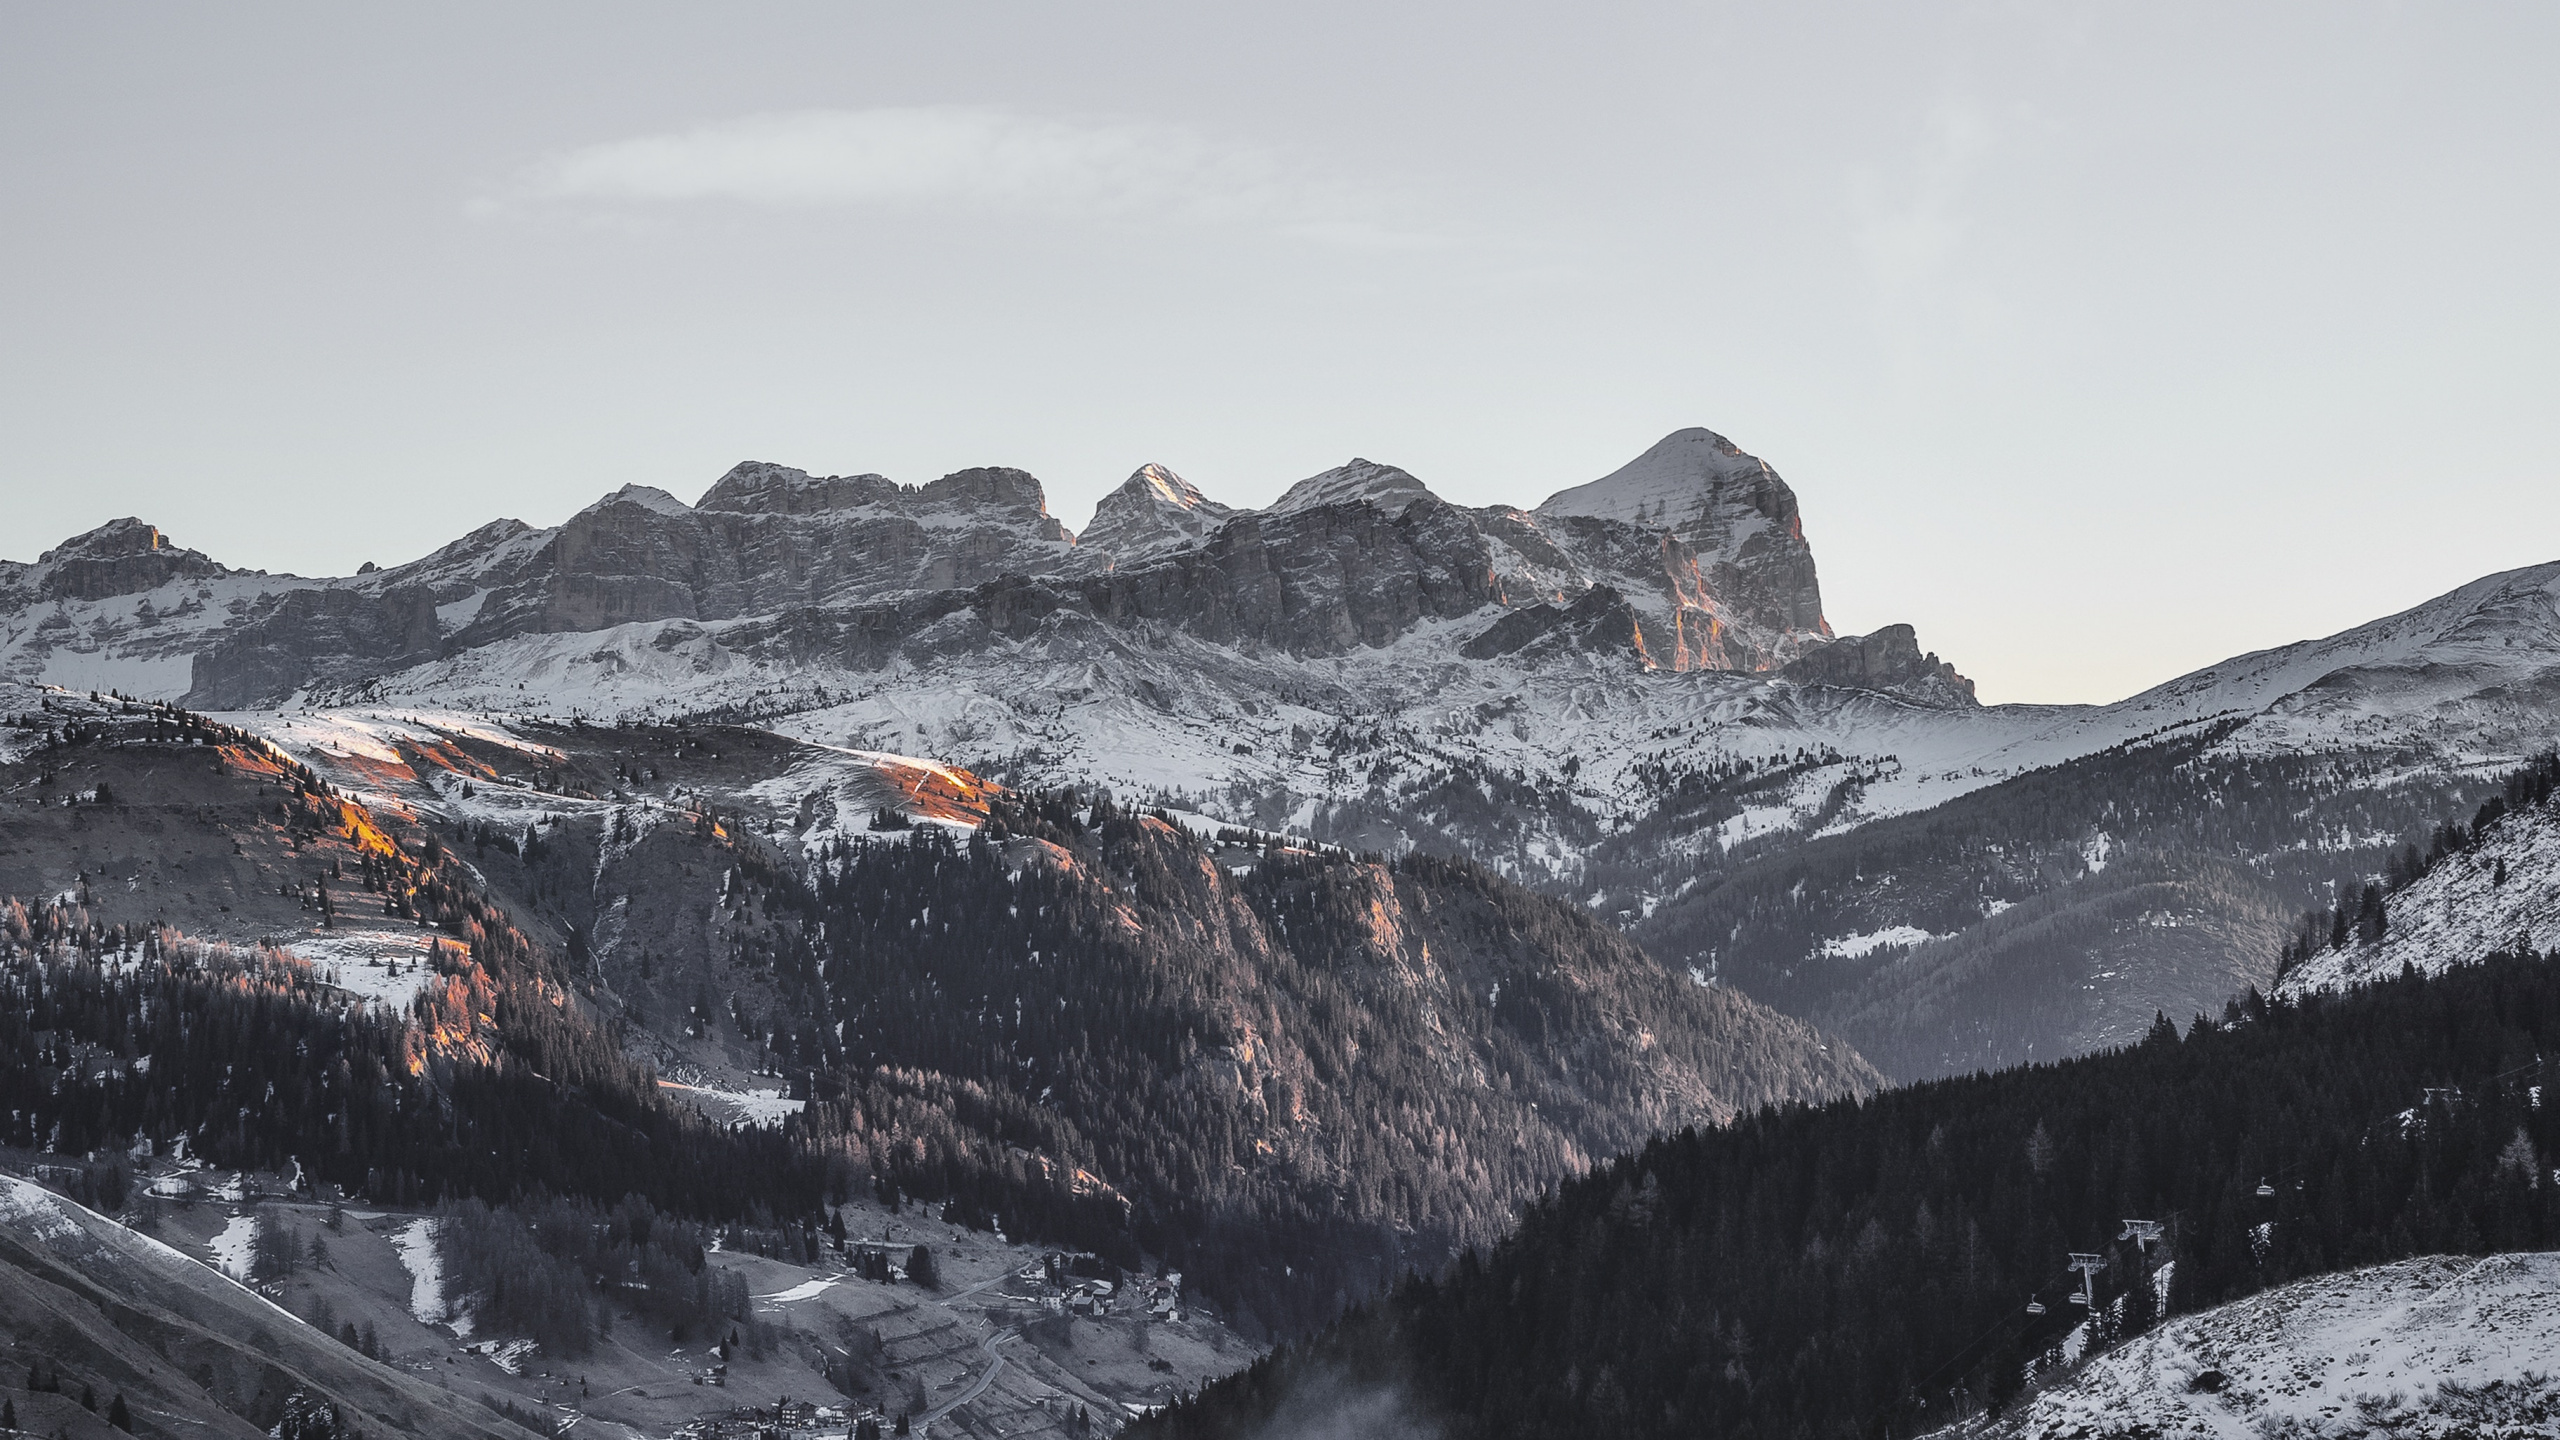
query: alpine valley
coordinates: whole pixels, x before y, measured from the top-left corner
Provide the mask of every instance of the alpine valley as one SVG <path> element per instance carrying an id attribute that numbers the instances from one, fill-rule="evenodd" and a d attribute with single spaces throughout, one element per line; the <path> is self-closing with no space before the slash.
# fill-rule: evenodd
<path id="1" fill-rule="evenodd" d="M 1104 1434 L 1143 1414 L 1163 1433 L 1904 1435 L 1950 1423 L 2058 1435 L 2138 1393 L 2165 1435 L 2207 1402 L 2167 1397 L 2308 1276 L 2386 1267 L 2299 1292 L 2304 1335 L 2370 1331 L 2435 1354 L 2381 1298 L 2552 1295 L 2548 1260 L 2463 1271 L 2427 1254 L 2560 1244 L 2560 1138 L 2526 1077 L 2555 1029 L 2552 746 L 2560 734 L 2560 562 L 2497 575 L 2342 634 L 2237 657 L 2106 706 L 1989 705 L 1907 626 L 1834 634 L 1796 495 L 1768 464 L 1697 428 L 1527 509 L 1452 505 L 1407 471 L 1357 458 L 1242 510 L 1146 464 L 1071 532 L 1022 470 L 969 469 L 920 485 L 743 462 L 691 501 L 634 483 L 547 529 L 496 519 L 417 560 L 319 580 L 235 569 L 127 518 L 0 569 L 0 1149 L 0 1215 L 0 1331 L 45 1433 L 109 1433 L 50 1373 L 114 1396 L 137 1434 L 702 1434 L 721 1423 L 804 1433 Z M 1993 1323 L 2115 1206 L 2186 1216 L 2174 1272 L 2130 1226 L 2084 1309 L 1927 1363 L 1930 1295 L 1960 1327 Z M 2548 1414 L 2548 1376 L 2498 1358 L 2426 1403 L 2490 1426 Z M 2261 1166 L 2348 1190 L 2330 1207 L 2233 1178 Z M 2264 1355 L 2229 1369 L 2235 1395 L 2281 1391 Z M 2085 1357 L 2188 1310 L 2144 1351 Z"/>

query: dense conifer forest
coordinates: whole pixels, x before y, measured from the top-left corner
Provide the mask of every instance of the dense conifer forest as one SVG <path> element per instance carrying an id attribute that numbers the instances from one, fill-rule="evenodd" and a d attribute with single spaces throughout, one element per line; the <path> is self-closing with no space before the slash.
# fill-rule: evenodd
<path id="1" fill-rule="evenodd" d="M 2190 1311 L 2306 1275 L 2414 1255 L 2560 1246 L 2560 1113 L 2542 1057 L 2560 1049 L 2560 957 L 2506 954 L 2429 981 L 2411 975 L 2350 995 L 2274 1005 L 2254 997 L 2182 1034 L 2163 1017 L 2147 1041 L 2112 1054 L 1913 1086 L 1859 1101 L 1768 1109 L 1734 1126 L 1661 1138 L 1530 1207 L 1513 1237 L 1431 1279 L 1409 1278 L 1385 1298 L 1141 1427 L 1147 1434 L 1190 1440 L 1251 1434 L 1284 1406 L 1390 1397 L 1457 1436 L 1870 1437 L 1911 1434 L 2014 1399 L 2027 1370 L 2087 1314 L 2069 1300 L 2068 1251 L 2096 1254 L 2100 1342 L 2153 1324 L 2161 1310 Z M 2127 1219 L 2158 1220 L 2163 1239 L 2149 1246 L 2125 1237 Z"/>
<path id="2" fill-rule="evenodd" d="M 809 889 L 759 877 L 758 902 L 801 912 L 769 935 L 779 1003 L 743 1022 L 810 1091 L 793 1133 L 894 1193 L 934 1198 L 956 1219 L 1069 1240 L 1135 1265 L 1143 1248 L 1251 1324 L 1283 1332 L 1312 1325 L 1397 1274 L 1493 1238 L 1537 1188 L 1659 1130 L 1723 1117 L 1774 1098 L 1823 1096 L 1873 1084 L 1873 1071 L 1798 1024 L 1664 972 L 1617 932 L 1466 862 L 1414 856 L 1393 863 L 1289 848 L 1238 834 L 1212 842 L 1101 797 L 1035 793 L 1002 799 L 984 831 L 964 842 L 928 826 L 894 842 L 839 846 L 820 857 Z"/>
<path id="3" fill-rule="evenodd" d="M 722 1130 L 667 1105 L 593 1032 L 524 1015 L 526 1005 L 460 952 L 448 950 L 442 977 L 406 1016 L 359 1004 L 314 984 L 308 966 L 273 952 L 198 944 L 172 932 L 89 925 L 75 906 L 7 903 L 0 916 L 0 1142 L 73 1154 L 126 1147 L 134 1137 L 174 1143 L 217 1166 L 290 1172 L 298 1162 L 310 1177 L 394 1203 L 429 1203 L 446 1196 L 508 1197 L 553 1192 L 613 1201 L 634 1193 L 689 1214 L 726 1218 L 760 1207 L 814 1210 L 822 1188 L 818 1169 L 771 1132 Z M 436 1047 L 435 1036 L 492 1031 L 506 1038 L 480 1059 Z"/>

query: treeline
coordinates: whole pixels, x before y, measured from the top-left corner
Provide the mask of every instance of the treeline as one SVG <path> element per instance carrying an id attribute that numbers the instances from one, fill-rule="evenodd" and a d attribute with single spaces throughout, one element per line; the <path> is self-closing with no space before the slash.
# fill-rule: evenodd
<path id="1" fill-rule="evenodd" d="M 1950 936 L 1938 937 L 1834 1000 L 1823 1018 L 1887 1073 L 1907 1078 L 1932 1078 L 2082 1053 L 2127 1042 L 2142 1033 L 2145 1008 L 2156 1009 L 2176 993 L 2210 1005 L 2268 979 L 2262 958 L 2283 932 L 2287 913 L 2241 863 L 2212 856 L 2145 851 L 2115 861 L 2104 870 L 2029 898 Z M 2100 1003 L 2095 986 L 2122 987 L 2130 1003 Z"/>
<path id="2" fill-rule="evenodd" d="M 2467 826 L 2458 820 L 2441 821 L 2430 834 L 2423 850 L 2414 839 L 2391 851 L 2380 874 L 2356 874 L 2334 885 L 2334 903 L 2304 911 L 2282 949 L 2279 977 L 2320 953 L 2379 942 L 2388 928 L 2388 899 L 2427 875 L 2446 858 L 2475 850 L 2507 815 L 2546 805 L 2560 786 L 2560 751 L 2548 751 L 2534 757 L 2503 778 L 2500 791 L 2482 803 Z"/>
<path id="3" fill-rule="evenodd" d="M 477 1325 L 532 1337 L 550 1354 L 573 1358 L 590 1353 L 596 1340 L 611 1333 L 618 1310 L 681 1345 L 705 1336 L 720 1344 L 731 1334 L 758 1356 L 773 1342 L 772 1327 L 754 1318 L 744 1274 L 706 1265 L 708 1233 L 697 1223 L 662 1212 L 634 1193 L 613 1206 L 555 1197 L 493 1210 L 475 1198 L 448 1203 L 437 1212 L 434 1239 L 451 1303 L 466 1304 Z"/>
<path id="4" fill-rule="evenodd" d="M 2560 1046 L 2560 957 L 2519 956 L 2290 1005 L 2251 999 L 2182 1036 L 2163 1019 L 2144 1043 L 2092 1058 L 1913 1086 L 1856 1102 L 1766 1110 L 1733 1127 L 1660 1139 L 1531 1206 L 1514 1236 L 1431 1279 L 1410 1278 L 1386 1298 L 1145 1423 L 1141 1433 L 1185 1440 L 1250 1435 L 1283 1412 L 1302 1419 L 1328 1395 L 1395 1395 L 1454 1437 L 1868 1437 L 1910 1435 L 2010 1401 L 2080 1320 L 2065 1252 L 2098 1254 L 2097 1309 L 2117 1334 L 2150 1322 L 2147 1294 L 2166 1266 L 2168 1312 L 2195 1310 L 2307 1275 L 2431 1253 L 2547 1248 L 2560 1243 L 2560 1107 L 2541 1103 L 2552 1077 L 2540 1058 Z M 2159 1244 L 2125 1238 L 2127 1217 L 2160 1222 Z"/>
<path id="5" fill-rule="evenodd" d="M 299 1160 L 307 1176 L 389 1203 L 430 1203 L 447 1194 L 498 1198 L 554 1192 L 614 1200 L 633 1192 L 689 1214 L 724 1219 L 760 1204 L 785 1213 L 815 1213 L 826 1181 L 822 1165 L 770 1130 L 728 1132 L 666 1104 L 621 1066 L 595 1060 L 592 1040 L 538 1014 L 447 953 L 448 971 L 408 1017 L 358 1003 L 314 981 L 309 965 L 276 952 L 199 944 L 167 930 L 94 924 L 77 907 L 0 902 L 0 1141 L 73 1155 L 126 1148 L 137 1135 L 166 1145 L 183 1138 L 198 1157 L 227 1168 L 287 1171 Z M 480 1060 L 447 1052 L 436 1040 L 478 1004 L 494 1004 L 505 1043 Z"/>

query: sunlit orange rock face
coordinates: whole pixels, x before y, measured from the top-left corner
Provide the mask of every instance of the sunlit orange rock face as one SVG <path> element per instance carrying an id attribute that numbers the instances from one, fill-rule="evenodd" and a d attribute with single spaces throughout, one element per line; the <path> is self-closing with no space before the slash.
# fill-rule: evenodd
<path id="1" fill-rule="evenodd" d="M 900 808 L 914 818 L 975 825 L 985 822 L 990 802 L 1001 790 L 968 771 L 929 764 L 884 758 L 876 767 L 893 792 Z"/>

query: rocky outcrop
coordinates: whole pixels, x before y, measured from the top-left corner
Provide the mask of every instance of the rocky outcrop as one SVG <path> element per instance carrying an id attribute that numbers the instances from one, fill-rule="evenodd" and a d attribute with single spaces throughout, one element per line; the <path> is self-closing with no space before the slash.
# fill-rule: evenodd
<path id="1" fill-rule="evenodd" d="M 682 622 L 688 627 L 609 643 L 693 645 L 852 671 L 1028 640 L 1154 646 L 1177 634 L 1210 644 L 1317 658 L 1403 643 L 1434 622 L 1467 621 L 1461 655 L 1526 661 L 1569 651 L 1643 669 L 1769 671 L 1830 640 L 1791 491 L 1769 468 L 1704 430 L 1679 432 L 1605 479 L 1562 492 L 1534 511 L 1453 506 L 1407 470 L 1360 458 L 1300 481 L 1264 511 L 1231 510 L 1161 465 L 1143 466 L 1099 504 L 1083 545 L 1047 510 L 1040 481 L 1018 468 L 974 467 L 917 487 L 872 474 L 825 476 L 757 460 L 733 466 L 692 505 L 656 488 L 629 484 L 550 529 L 497 521 L 418 561 L 341 580 L 270 579 L 189 600 L 205 618 L 189 636 L 157 632 L 154 664 L 191 660 L 195 701 L 234 707 L 516 640 Z M 0 570 L 0 590 L 99 597 L 190 574 L 230 574 L 195 552 L 166 547 L 150 527 L 126 520 L 68 543 L 37 565 Z M 122 616 L 57 617 L 44 641 L 113 651 Z"/>
<path id="2" fill-rule="evenodd" d="M 813 477 L 803 470 L 751 460 L 736 465 L 703 495 L 697 506 L 700 510 L 775 515 L 816 515 L 896 502 L 902 487 L 875 473 L 846 477 Z"/>
<path id="3" fill-rule="evenodd" d="M 1865 636 L 1847 637 L 1806 651 L 1779 671 L 1779 678 L 1802 684 L 1816 684 L 1887 691 L 1930 705 L 1953 708 L 1977 706 L 1974 683 L 1932 652 L 1922 653 L 1913 626 L 1899 624 L 1883 627 Z"/>
<path id="4" fill-rule="evenodd" d="M 96 600 L 151 591 L 175 579 L 222 575 L 226 568 L 197 551 L 169 545 L 157 528 L 131 516 L 111 521 L 42 554 L 25 576 L 39 596 L 50 599 Z"/>
<path id="5" fill-rule="evenodd" d="M 1266 512 L 1274 516 L 1294 514 L 1325 507 L 1363 503 L 1373 505 L 1390 514 L 1399 514 L 1416 502 L 1438 499 L 1422 481 L 1402 469 L 1356 457 L 1346 464 L 1295 483 Z"/>
<path id="6" fill-rule="evenodd" d="M 1120 629 L 1163 626 L 1218 645 L 1266 645 L 1296 655 L 1325 655 L 1390 644 L 1424 620 L 1463 617 L 1497 601 L 1488 551 L 1465 511 L 1429 497 L 1393 516 L 1370 504 L 1333 505 L 1292 513 L 1244 512 L 1220 528 L 1202 545 L 1132 569 L 1117 569 L 1072 580 L 1009 577 L 984 588 L 979 601 L 991 633 L 1011 639 L 1031 638 L 1057 613 L 1068 612 Z"/>
<path id="7" fill-rule="evenodd" d="M 1633 657 L 1642 668 L 1655 668 L 1638 615 L 1622 594 L 1607 586 L 1594 586 L 1571 605 L 1539 604 L 1509 612 L 1459 649 L 1464 658 L 1484 660 L 1503 656 L 1542 657 L 1567 652 Z"/>

